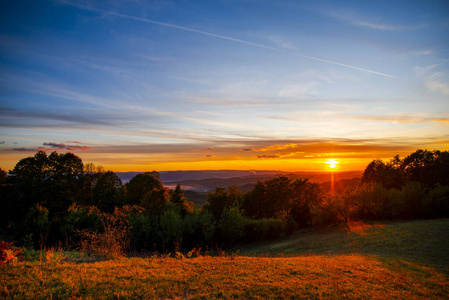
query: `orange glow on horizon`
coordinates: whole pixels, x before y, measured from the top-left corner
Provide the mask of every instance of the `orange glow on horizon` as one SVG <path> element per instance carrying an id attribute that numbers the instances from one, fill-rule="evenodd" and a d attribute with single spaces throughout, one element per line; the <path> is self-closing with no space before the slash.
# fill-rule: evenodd
<path id="1" fill-rule="evenodd" d="M 106 169 L 110 169 L 118 172 L 135 171 L 139 172 L 144 171 L 153 171 L 198 170 L 274 170 L 292 172 L 334 172 L 357 171 L 363 171 L 372 159 L 353 159 L 335 160 L 331 163 L 323 158 L 305 159 L 249 159 L 229 158 L 227 159 L 213 158 L 205 161 L 171 161 L 149 162 L 134 162 L 128 159 L 125 163 L 118 163 L 114 161 L 102 162 L 99 160 L 86 160 L 86 162 L 92 162 L 97 165 L 101 165 Z"/>
<path id="2" fill-rule="evenodd" d="M 385 158 L 367 154 L 350 156 L 340 154 L 338 159 L 332 158 L 333 154 L 328 154 L 324 153 L 319 155 L 294 158 L 279 158 L 267 156 L 266 158 L 257 158 L 253 155 L 249 156 L 226 155 L 226 153 L 217 153 L 215 157 L 206 157 L 205 155 L 191 154 L 186 155 L 158 154 L 147 155 L 139 153 L 115 153 L 75 152 L 83 161 L 83 163 L 93 163 L 98 166 L 102 166 L 104 169 L 116 172 L 125 172 L 134 171 L 138 172 L 153 171 L 200 170 L 274 170 L 290 172 L 330 172 L 363 171 L 372 160 L 378 158 L 386 160 L 390 159 L 395 153 L 385 157 Z M 0 160 L 0 167 L 7 171 L 12 170 L 17 162 L 21 159 L 36 154 L 32 152 L 28 153 L 21 152 L 3 156 Z"/>

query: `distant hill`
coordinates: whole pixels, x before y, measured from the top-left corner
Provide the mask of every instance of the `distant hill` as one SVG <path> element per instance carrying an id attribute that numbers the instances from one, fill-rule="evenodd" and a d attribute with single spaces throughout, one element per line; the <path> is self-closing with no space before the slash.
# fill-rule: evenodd
<path id="1" fill-rule="evenodd" d="M 241 187 L 261 181 L 280 176 L 286 176 L 290 178 L 301 179 L 308 179 L 312 182 L 321 183 L 331 181 L 331 172 L 290 172 L 278 171 L 256 170 L 203 170 L 199 171 L 165 171 L 159 172 L 161 179 L 165 186 L 169 187 L 174 186 L 179 183 L 184 190 L 192 190 L 202 192 L 213 191 L 217 186 L 222 187 L 227 187 L 233 185 Z M 334 180 L 337 181 L 344 179 L 350 179 L 362 176 L 362 171 L 350 171 L 346 172 L 334 172 Z M 128 182 L 131 178 L 143 172 L 115 172 L 124 183 Z"/>
<path id="2" fill-rule="evenodd" d="M 273 175 L 277 174 L 286 173 L 281 171 L 247 170 L 201 170 L 197 171 L 163 171 L 159 172 L 162 182 L 178 182 L 188 180 L 200 180 L 214 178 L 219 178 L 223 179 L 228 178 L 245 176 L 254 175 L 266 175 L 270 174 Z M 144 172 L 115 172 L 121 180 L 125 183 L 129 181 L 132 177 Z"/>

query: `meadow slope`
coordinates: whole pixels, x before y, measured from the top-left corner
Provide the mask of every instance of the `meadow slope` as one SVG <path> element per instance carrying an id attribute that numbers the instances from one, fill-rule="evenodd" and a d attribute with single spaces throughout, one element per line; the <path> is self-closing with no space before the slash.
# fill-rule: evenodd
<path id="1" fill-rule="evenodd" d="M 46 260 L 0 266 L 1 298 L 36 298 L 95 298 L 152 299 L 156 298 L 183 299 L 247 298 L 256 299 L 292 298 L 325 299 L 413 299 L 421 298 L 447 299 L 449 295 L 449 275 L 445 266 L 447 262 L 447 234 L 449 220 L 435 220 L 414 222 L 382 223 L 352 226 L 350 230 L 326 230 L 304 232 L 287 239 L 242 250 L 240 255 L 230 255 L 218 257 L 204 256 L 193 258 L 124 258 L 93 262 Z M 423 244 L 422 240 L 427 240 L 428 248 L 435 250 L 425 255 L 425 250 L 418 250 Z M 431 259 L 426 255 L 436 255 Z M 414 251 L 418 254 L 409 256 Z"/>

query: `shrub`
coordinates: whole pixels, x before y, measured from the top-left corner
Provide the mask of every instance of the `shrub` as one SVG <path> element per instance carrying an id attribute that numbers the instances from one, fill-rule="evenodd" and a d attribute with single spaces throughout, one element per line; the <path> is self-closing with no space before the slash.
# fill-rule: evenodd
<path id="1" fill-rule="evenodd" d="M 180 242 L 183 236 L 183 230 L 184 226 L 182 218 L 180 213 L 173 209 L 167 209 L 160 218 L 160 235 L 163 245 L 173 245 Z"/>
<path id="2" fill-rule="evenodd" d="M 74 203 L 69 209 L 67 213 L 63 219 L 63 223 L 60 229 L 61 234 L 68 240 L 76 244 L 79 244 L 80 238 L 78 232 L 88 230 L 94 231 L 98 231 L 103 230 L 103 226 L 102 222 L 100 218 L 100 211 L 96 207 L 92 206 L 80 206 Z"/>
<path id="3" fill-rule="evenodd" d="M 46 238 L 50 229 L 49 213 L 48 209 L 38 204 L 34 205 L 36 206 L 31 207 L 27 214 L 25 219 L 22 224 L 22 228 L 23 236 L 28 235 L 32 237 L 32 241 L 34 249 L 38 249 L 40 245 Z"/>
<path id="4" fill-rule="evenodd" d="M 220 240 L 224 246 L 231 246 L 241 241 L 241 239 L 244 235 L 244 229 L 247 219 L 241 214 L 239 209 L 235 207 L 228 209 L 224 209 L 223 213 L 222 213 L 220 221 L 218 223 L 218 227 L 220 236 Z"/>
<path id="5" fill-rule="evenodd" d="M 205 246 L 212 245 L 216 230 L 217 225 L 213 218 L 212 213 L 207 211 L 201 210 L 203 211 L 198 211 L 191 215 L 187 215 L 184 220 L 185 226 L 189 228 L 185 233 L 183 240 L 184 246 L 191 248 L 198 245 Z"/>
<path id="6" fill-rule="evenodd" d="M 13 242 L 0 241 L 0 264 L 11 263 L 17 262 L 18 261 L 22 259 L 22 250 L 16 248 L 16 249 L 12 247 L 13 243 Z"/>
<path id="7" fill-rule="evenodd" d="M 130 234 L 130 242 L 131 250 L 135 251 L 148 250 L 158 250 L 154 248 L 161 243 L 159 238 L 160 232 L 159 221 L 159 217 L 150 215 L 145 212 L 143 213 L 130 216 L 129 215 Z"/>
<path id="8" fill-rule="evenodd" d="M 390 200 L 392 207 L 392 216 L 396 218 L 411 219 L 415 219 L 421 217 L 423 214 L 423 200 L 425 197 L 426 191 L 424 187 L 421 183 L 417 182 L 409 182 L 399 191 L 390 190 Z"/>
<path id="9" fill-rule="evenodd" d="M 313 208 L 313 214 L 312 225 L 319 227 L 324 227 L 338 223 L 339 221 L 338 203 L 334 197 L 328 197 L 323 199 L 319 205 Z"/>
<path id="10" fill-rule="evenodd" d="M 112 258 L 123 256 L 130 252 L 130 228 L 128 216 L 134 214 L 142 213 L 142 208 L 135 206 L 125 206 L 121 208 L 116 207 L 113 214 L 105 213 L 100 213 L 100 218 L 102 222 L 104 230 L 101 233 L 100 231 L 84 230 L 79 231 L 82 238 L 80 247 L 82 252 L 85 252 L 99 257 Z"/>
<path id="11" fill-rule="evenodd" d="M 423 209 L 425 217 L 449 217 L 449 186 L 438 185 L 430 191 L 427 195 L 423 200 Z"/>
<path id="12" fill-rule="evenodd" d="M 256 242 L 268 240 L 278 238 L 285 234 L 287 227 L 287 223 L 280 219 L 261 219 L 257 220 L 251 219 L 247 219 L 245 223 L 245 242 Z"/>

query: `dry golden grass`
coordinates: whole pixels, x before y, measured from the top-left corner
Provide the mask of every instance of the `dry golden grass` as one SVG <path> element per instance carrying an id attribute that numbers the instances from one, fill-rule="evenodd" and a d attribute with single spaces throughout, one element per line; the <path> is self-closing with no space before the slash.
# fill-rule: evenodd
<path id="1" fill-rule="evenodd" d="M 449 297 L 449 279 L 447 275 L 426 266 L 404 262 L 386 264 L 371 256 L 357 255 L 323 256 L 322 255 L 279 258 L 249 257 L 202 257 L 190 259 L 158 258 L 141 258 L 121 259 L 77 264 L 72 262 L 43 264 L 27 262 L 1 267 L 2 297 L 30 299 L 35 298 L 129 298 L 136 299 L 161 298 L 178 299 L 191 298 L 195 299 L 208 298 L 249 298 L 256 299 L 291 298 L 410 299 L 423 298 L 444 299 Z"/>
<path id="2" fill-rule="evenodd" d="M 67 259 L 52 251 L 39 261 L 0 265 L 0 298 L 29 299 L 67 298 L 72 299 L 108 299 L 112 298 L 133 299 L 211 299 L 219 298 L 282 299 L 286 298 L 303 299 L 449 299 L 448 244 L 449 220 L 422 221 L 364 225 L 360 224 L 352 226 L 350 231 L 333 230 L 302 233 L 285 240 L 273 242 L 250 250 L 262 251 L 279 257 L 230 256 L 218 257 L 205 256 L 194 258 L 123 258 L 100 261 L 87 258 Z M 284 257 L 281 252 L 289 254 Z"/>

